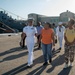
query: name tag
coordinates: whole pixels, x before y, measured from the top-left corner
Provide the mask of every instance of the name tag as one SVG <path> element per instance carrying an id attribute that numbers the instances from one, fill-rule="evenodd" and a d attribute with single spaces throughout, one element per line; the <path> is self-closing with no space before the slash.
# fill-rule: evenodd
<path id="1" fill-rule="evenodd" d="M 28 29 L 27 27 L 26 29 Z"/>
<path id="2" fill-rule="evenodd" d="M 33 29 L 35 28 L 30 28 Z"/>

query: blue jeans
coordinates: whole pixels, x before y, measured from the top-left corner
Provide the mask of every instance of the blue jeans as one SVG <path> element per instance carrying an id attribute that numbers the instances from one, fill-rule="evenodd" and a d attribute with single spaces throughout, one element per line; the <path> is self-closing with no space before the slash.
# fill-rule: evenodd
<path id="1" fill-rule="evenodd" d="M 47 60 L 52 58 L 52 43 L 50 44 L 43 44 L 42 42 L 42 47 L 44 59 L 45 62 L 47 62 Z"/>

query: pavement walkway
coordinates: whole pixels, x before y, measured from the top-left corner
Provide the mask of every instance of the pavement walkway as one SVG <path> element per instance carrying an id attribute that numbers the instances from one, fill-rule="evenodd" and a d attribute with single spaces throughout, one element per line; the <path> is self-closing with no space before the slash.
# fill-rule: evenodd
<path id="1" fill-rule="evenodd" d="M 73 65 L 74 65 L 71 69 L 71 67 L 69 67 L 66 69 L 65 70 L 63 69 L 64 65 L 64 46 L 62 50 L 60 50 L 62 51 L 58 53 L 57 49 L 56 52 L 53 56 L 52 61 L 53 59 L 52 64 L 50 64 L 47 66 L 43 66 L 43 59 L 42 52 L 41 48 L 39 51 L 37 48 L 37 46 L 35 46 L 34 51 L 34 58 L 35 56 L 34 60 L 34 64 L 32 68 L 28 69 L 26 68 L 27 64 L 28 52 L 26 48 L 22 49 L 19 45 L 20 37 L 20 33 L 19 35 L 15 35 L 9 36 L 5 35 L 4 37 L 4 35 L 0 35 L 0 75 L 75 75 L 75 63 L 75 61 Z M 56 49 L 60 48 L 59 47 L 58 42 L 56 45 Z"/>

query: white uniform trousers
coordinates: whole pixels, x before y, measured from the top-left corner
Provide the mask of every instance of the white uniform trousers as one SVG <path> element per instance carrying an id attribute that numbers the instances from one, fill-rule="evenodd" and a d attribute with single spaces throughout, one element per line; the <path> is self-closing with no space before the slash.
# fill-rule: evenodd
<path id="1" fill-rule="evenodd" d="M 63 36 L 58 36 L 58 39 L 60 47 L 62 48 Z"/>
<path id="2" fill-rule="evenodd" d="M 34 45 L 34 41 L 30 38 L 27 42 L 28 54 L 28 66 L 32 65 L 33 63 L 33 58 L 34 60 L 33 53 Z M 30 41 L 30 39 L 31 39 L 31 40 Z"/>

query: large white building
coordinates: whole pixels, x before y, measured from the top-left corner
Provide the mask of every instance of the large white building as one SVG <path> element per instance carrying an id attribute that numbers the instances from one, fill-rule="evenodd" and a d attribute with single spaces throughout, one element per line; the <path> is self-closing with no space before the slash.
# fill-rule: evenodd
<path id="1" fill-rule="evenodd" d="M 52 23 L 50 24 L 55 23 L 57 26 L 59 21 L 60 23 L 60 21 L 64 23 L 68 22 L 71 18 L 74 18 L 75 20 L 75 14 L 67 10 L 66 12 L 59 13 L 61 14 L 58 16 L 49 17 L 47 16 L 36 14 L 32 13 L 28 15 L 28 19 L 29 18 L 31 17 L 35 19 L 35 24 L 36 26 L 38 21 L 43 22 L 41 23 L 47 22 Z"/>

